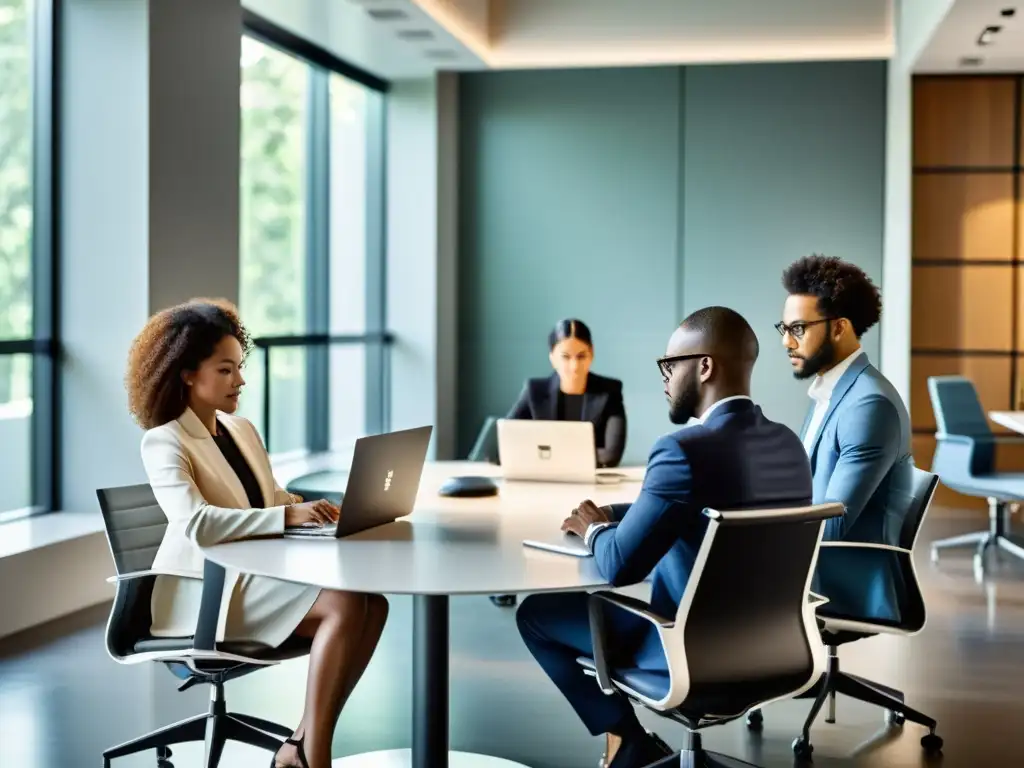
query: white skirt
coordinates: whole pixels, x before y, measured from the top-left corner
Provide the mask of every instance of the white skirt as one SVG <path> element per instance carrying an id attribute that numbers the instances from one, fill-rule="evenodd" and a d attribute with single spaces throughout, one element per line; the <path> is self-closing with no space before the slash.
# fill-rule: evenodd
<path id="1" fill-rule="evenodd" d="M 255 641 L 276 648 L 289 637 L 308 613 L 321 591 L 319 587 L 296 584 L 260 576 L 241 574 L 236 583 L 228 609 L 224 637 L 224 641 Z M 151 603 L 152 618 L 151 633 L 154 637 L 187 637 L 195 633 L 202 593 L 203 581 L 170 576 L 158 576 L 155 583 Z"/>

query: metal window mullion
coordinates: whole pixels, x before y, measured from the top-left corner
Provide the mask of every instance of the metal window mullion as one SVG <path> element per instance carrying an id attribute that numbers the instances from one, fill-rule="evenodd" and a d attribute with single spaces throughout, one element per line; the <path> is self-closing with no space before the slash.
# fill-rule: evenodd
<path id="1" fill-rule="evenodd" d="M 60 463 L 57 447 L 60 443 L 59 276 L 59 124 L 59 68 L 60 1 L 56 0 L 36 0 L 33 6 L 32 113 L 32 168 L 33 202 L 31 271 L 33 308 L 32 417 L 31 505 L 35 509 L 50 510 L 60 507 Z"/>
<path id="2" fill-rule="evenodd" d="M 309 119 L 307 128 L 306 219 L 306 333 L 330 333 L 330 108 L 329 75 L 325 70 L 311 66 L 309 81 Z M 312 452 L 328 451 L 330 440 L 330 349 L 325 345 L 306 347 L 306 426 L 307 448 Z"/>
<path id="3" fill-rule="evenodd" d="M 366 333 L 385 333 L 387 312 L 386 299 L 386 156 L 385 143 L 386 121 L 386 96 L 367 99 L 366 128 L 366 193 L 365 312 Z M 368 434 L 382 433 L 390 429 L 390 349 L 384 340 L 366 345 L 365 384 L 365 429 Z"/>

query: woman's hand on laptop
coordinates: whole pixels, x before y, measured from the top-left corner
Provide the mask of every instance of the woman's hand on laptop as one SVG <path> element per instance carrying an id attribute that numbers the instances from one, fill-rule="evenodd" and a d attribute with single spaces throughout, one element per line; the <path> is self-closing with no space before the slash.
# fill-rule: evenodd
<path id="1" fill-rule="evenodd" d="M 318 500 L 289 505 L 285 509 L 285 527 L 296 527 L 311 523 L 320 526 L 338 521 L 340 509 L 324 499 Z"/>

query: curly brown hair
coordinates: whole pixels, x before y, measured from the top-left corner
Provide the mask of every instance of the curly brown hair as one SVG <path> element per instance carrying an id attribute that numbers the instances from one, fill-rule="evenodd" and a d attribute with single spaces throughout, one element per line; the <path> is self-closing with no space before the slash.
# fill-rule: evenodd
<path id="1" fill-rule="evenodd" d="M 217 344 L 227 336 L 234 336 L 241 345 L 244 359 L 252 349 L 251 338 L 240 320 L 237 308 L 228 300 L 197 298 L 159 312 L 150 319 L 131 345 L 125 382 L 129 401 L 129 410 L 136 422 L 145 429 L 151 429 L 178 419 L 188 406 L 188 395 L 181 373 L 196 370 L 204 359 L 212 355 Z"/>

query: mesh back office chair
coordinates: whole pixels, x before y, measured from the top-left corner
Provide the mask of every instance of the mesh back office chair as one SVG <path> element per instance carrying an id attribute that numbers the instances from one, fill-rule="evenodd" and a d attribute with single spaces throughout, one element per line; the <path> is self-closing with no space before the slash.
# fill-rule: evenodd
<path id="1" fill-rule="evenodd" d="M 976 576 L 980 579 L 983 574 L 985 551 L 992 547 L 998 547 L 1015 556 L 1024 559 L 1024 538 L 1012 535 L 1009 530 L 1009 503 L 1024 501 L 1024 474 L 995 472 L 995 449 L 999 442 L 1024 442 L 1022 437 L 997 437 L 992 433 L 972 382 L 961 376 L 938 376 L 928 378 L 928 387 L 938 430 L 936 434 L 936 448 L 931 467 L 946 487 L 963 494 L 988 499 L 990 521 L 988 530 L 944 539 L 932 544 L 932 560 L 937 562 L 940 549 L 963 546 L 976 547 L 974 562 Z"/>
<path id="2" fill-rule="evenodd" d="M 106 629 L 107 653 L 119 664 L 138 664 L 152 661 L 163 663 L 181 681 L 180 692 L 200 683 L 212 686 L 209 711 L 104 751 L 104 765 L 108 768 L 112 759 L 155 748 L 160 768 L 170 768 L 171 744 L 205 740 L 205 768 L 216 768 L 227 740 L 235 740 L 274 752 L 284 743 L 273 735 L 291 737 L 291 728 L 246 715 L 226 712 L 224 683 L 278 662 L 308 654 L 310 641 L 296 638 L 275 649 L 255 642 L 215 643 L 225 570 L 207 560 L 204 569 L 202 601 L 195 636 L 178 638 L 153 638 L 149 633 L 151 621 L 150 601 L 157 574 L 151 568 L 168 523 L 148 484 L 97 490 L 108 541 L 116 569 L 116 594 Z"/>
<path id="3" fill-rule="evenodd" d="M 841 503 L 791 509 L 720 512 L 706 509 L 709 524 L 674 619 L 657 616 L 645 602 L 604 590 L 590 596 L 590 615 L 595 657 L 577 660 L 608 695 L 621 695 L 687 727 L 683 751 L 655 765 L 716 766 L 735 764 L 702 749 L 699 729 L 741 718 L 751 708 L 800 694 L 812 688 L 825 672 L 826 656 L 815 618 L 815 609 L 825 601 L 809 592 L 825 520 L 843 514 Z M 669 663 L 667 672 L 617 667 L 604 629 L 607 613 L 622 609 L 655 625 Z"/>
<path id="4" fill-rule="evenodd" d="M 821 542 L 818 570 L 827 569 L 833 573 L 897 573 L 896 619 L 841 613 L 835 600 L 823 605 L 817 613 L 822 626 L 821 635 L 829 653 L 825 678 L 816 688 L 816 697 L 800 735 L 792 744 L 797 757 L 809 757 L 813 751 L 809 731 L 826 699 L 830 702 L 826 722 L 835 723 L 835 701 L 837 693 L 885 708 L 889 724 L 900 726 L 908 719 L 930 730 L 920 741 L 927 753 L 938 753 L 942 747 L 942 739 L 935 734 L 936 720 L 905 705 L 902 691 L 840 671 L 837 646 L 882 634 L 912 636 L 921 631 L 926 624 L 926 608 L 913 560 L 913 551 L 938 484 L 938 478 L 931 473 L 914 467 L 912 486 L 904 501 L 906 509 L 898 546 L 858 542 Z M 762 719 L 759 711 L 748 714 L 747 725 L 755 730 L 761 727 Z"/>

